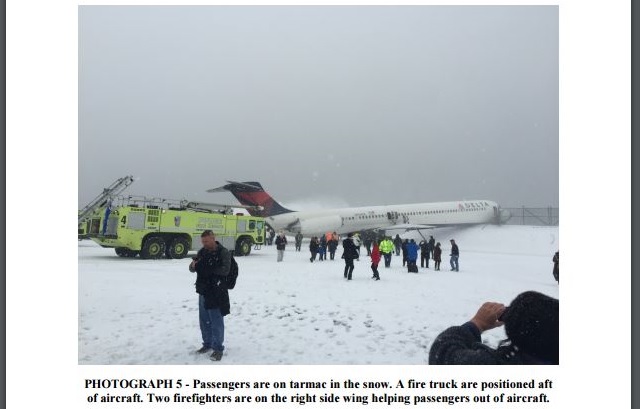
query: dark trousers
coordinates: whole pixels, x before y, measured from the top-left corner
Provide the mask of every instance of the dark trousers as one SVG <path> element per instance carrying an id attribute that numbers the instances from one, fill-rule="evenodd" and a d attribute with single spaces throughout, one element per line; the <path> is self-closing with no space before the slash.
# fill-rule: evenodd
<path id="1" fill-rule="evenodd" d="M 329 259 L 334 260 L 335 256 L 335 250 L 331 250 L 329 251 L 330 257 L 331 258 Z"/>
<path id="2" fill-rule="evenodd" d="M 393 253 L 385 253 L 383 254 L 385 262 L 385 267 L 390 267 L 391 260 L 392 254 Z"/>
<path id="3" fill-rule="evenodd" d="M 425 267 L 425 260 L 426 262 L 426 268 L 429 268 L 429 253 L 421 253 L 421 267 Z"/>
<path id="4" fill-rule="evenodd" d="M 317 253 L 317 251 L 311 251 L 311 256 L 310 260 L 311 262 L 315 261 Z"/>
<path id="5" fill-rule="evenodd" d="M 352 278 L 352 273 L 354 269 L 353 259 L 345 258 L 345 260 L 344 277 L 351 281 Z"/>
<path id="6" fill-rule="evenodd" d="M 379 273 L 377 268 L 378 266 L 378 264 L 372 263 L 371 266 L 371 268 L 373 272 L 373 278 L 379 279 Z"/>

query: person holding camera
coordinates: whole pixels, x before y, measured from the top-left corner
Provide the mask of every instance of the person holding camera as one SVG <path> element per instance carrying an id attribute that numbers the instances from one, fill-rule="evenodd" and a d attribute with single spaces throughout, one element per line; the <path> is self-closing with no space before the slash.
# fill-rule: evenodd
<path id="1" fill-rule="evenodd" d="M 224 316 L 230 314 L 230 304 L 228 290 L 219 284 L 221 279 L 229 274 L 231 263 L 231 253 L 217 241 L 214 232 L 206 229 L 201 235 L 202 247 L 189 265 L 189 271 L 198 273 L 195 284 L 196 291 L 199 295 L 199 321 L 202 338 L 202 347 L 196 352 L 201 354 L 211 352 L 210 358 L 216 362 L 222 359 L 224 348 Z"/>
<path id="2" fill-rule="evenodd" d="M 448 328 L 435 339 L 429 351 L 429 364 L 440 365 L 515 364 L 559 364 L 559 300 L 532 290 L 518 295 L 508 307 L 498 302 L 484 302 L 471 320 L 461 325 Z M 482 332 L 498 327 L 504 325 L 507 338 L 500 343 L 496 350 L 482 343 L 481 336 Z"/>
<path id="3" fill-rule="evenodd" d="M 280 231 L 275 241 L 277 252 L 277 262 L 281 262 L 283 259 L 283 257 L 287 241 L 284 231 Z"/>

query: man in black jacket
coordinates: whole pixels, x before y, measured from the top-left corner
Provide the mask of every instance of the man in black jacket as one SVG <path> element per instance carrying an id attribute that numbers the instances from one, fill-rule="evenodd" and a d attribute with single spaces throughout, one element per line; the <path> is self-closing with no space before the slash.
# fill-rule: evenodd
<path id="1" fill-rule="evenodd" d="M 426 268 L 429 268 L 429 263 L 430 253 L 429 244 L 427 241 L 423 240 L 419 243 L 420 252 L 421 266 L 421 267 L 425 267 L 425 260 L 426 262 Z"/>
<path id="2" fill-rule="evenodd" d="M 344 277 L 348 280 L 352 280 L 352 275 L 354 268 L 354 264 L 353 260 L 359 257 L 357 250 L 352 238 L 354 233 L 349 233 L 347 238 L 343 242 L 343 246 L 344 250 L 342 258 L 345 260 Z"/>
<path id="3" fill-rule="evenodd" d="M 432 258 L 434 258 L 434 251 L 436 242 L 433 236 L 430 236 L 430 238 L 428 242 L 430 254 L 431 259 Z"/>
<path id="4" fill-rule="evenodd" d="M 451 271 L 459 271 L 459 249 L 454 239 L 450 239 L 451 246 L 450 263 L 451 267 Z"/>
<path id="5" fill-rule="evenodd" d="M 211 359 L 218 362 L 222 357 L 224 348 L 224 316 L 230 314 L 230 305 L 228 291 L 221 283 L 221 279 L 229 274 L 231 262 L 231 253 L 217 241 L 214 233 L 210 230 L 205 230 L 201 235 L 202 247 L 189 265 L 189 271 L 198 273 L 195 284 L 196 291 L 199 295 L 199 320 L 203 343 L 197 353 L 206 353 L 212 350 Z"/>
<path id="6" fill-rule="evenodd" d="M 487 302 L 482 305 L 471 320 L 460 326 L 453 326 L 442 332 L 434 341 L 429 351 L 429 364 L 445 365 L 512 364 L 559 364 L 559 300 L 534 291 L 527 291 L 517 296 L 508 307 L 496 302 Z M 498 348 L 494 349 L 481 342 L 481 332 L 503 325 L 508 339 L 501 342 Z"/>

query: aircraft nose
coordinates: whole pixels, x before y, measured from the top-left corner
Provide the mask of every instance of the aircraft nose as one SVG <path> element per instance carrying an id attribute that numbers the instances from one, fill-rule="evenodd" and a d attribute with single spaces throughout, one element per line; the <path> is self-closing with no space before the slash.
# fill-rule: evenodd
<path id="1" fill-rule="evenodd" d="M 505 223 L 510 219 L 512 215 L 511 214 L 508 210 L 502 209 L 500 209 L 500 223 Z"/>

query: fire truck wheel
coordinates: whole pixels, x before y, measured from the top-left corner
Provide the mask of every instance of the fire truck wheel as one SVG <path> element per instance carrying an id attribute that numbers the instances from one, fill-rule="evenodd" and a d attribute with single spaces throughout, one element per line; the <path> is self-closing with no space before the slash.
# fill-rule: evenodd
<path id="1" fill-rule="evenodd" d="M 166 257 L 174 259 L 181 259 L 187 256 L 190 246 L 188 240 L 179 237 L 174 239 L 170 244 L 166 251 Z"/>
<path id="2" fill-rule="evenodd" d="M 165 243 L 163 239 L 159 237 L 148 237 L 144 242 L 140 255 L 142 259 L 155 259 L 159 258 L 163 256 L 165 252 Z"/>
<path id="3" fill-rule="evenodd" d="M 250 254 L 252 246 L 250 239 L 244 239 L 240 240 L 237 244 L 235 253 L 239 256 L 246 256 Z"/>

